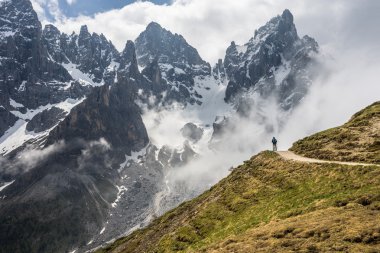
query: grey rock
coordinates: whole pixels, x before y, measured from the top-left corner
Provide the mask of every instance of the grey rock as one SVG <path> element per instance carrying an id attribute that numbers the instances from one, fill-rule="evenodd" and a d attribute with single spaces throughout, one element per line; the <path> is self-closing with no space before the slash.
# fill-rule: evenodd
<path id="1" fill-rule="evenodd" d="M 190 123 L 185 124 L 181 131 L 182 136 L 186 138 L 188 140 L 195 143 L 199 141 L 202 138 L 204 130 L 193 123 L 190 122 Z"/>
<path id="2" fill-rule="evenodd" d="M 149 139 L 141 117 L 140 110 L 134 102 L 134 95 L 126 80 L 123 82 L 119 82 L 110 87 L 106 85 L 94 88 L 92 92 L 85 101 L 73 109 L 70 113 L 55 129 L 51 131 L 47 140 L 47 145 L 52 144 L 59 140 L 70 141 L 76 139 L 83 139 L 87 141 L 93 141 L 102 138 L 109 142 L 113 149 L 117 150 L 123 154 L 131 154 L 131 151 L 140 150 L 148 144 Z"/>
<path id="3" fill-rule="evenodd" d="M 130 223 L 115 228 L 114 232 L 108 235 L 119 236 L 116 232 L 128 229 L 140 223 L 143 215 L 140 211 L 148 209 L 152 199 L 159 189 L 155 180 L 160 178 L 161 166 L 156 162 L 150 161 L 151 165 L 144 170 L 137 166 L 134 172 L 130 170 L 126 172 L 135 183 L 130 184 L 123 181 L 119 168 L 126 155 L 131 155 L 131 151 L 138 151 L 147 146 L 149 139 L 140 114 L 140 110 L 134 102 L 134 94 L 126 81 L 114 84 L 111 88 L 107 85 L 94 88 L 86 100 L 73 109 L 70 113 L 49 135 L 44 148 L 53 150 L 51 154 L 24 173 L 18 176 L 16 182 L 6 189 L 6 199 L 0 203 L 0 224 L 5 224 L 4 229 L 12 232 L 5 234 L 0 234 L 0 241 L 3 249 L 7 252 L 68 252 L 75 247 L 86 248 L 88 242 L 104 225 L 106 221 L 112 219 L 109 215 L 109 211 L 119 192 L 117 185 L 125 184 L 129 187 L 134 186 L 125 196 L 125 201 L 121 206 L 128 205 L 137 209 L 129 212 Z M 49 122 L 53 119 L 50 114 L 57 110 L 53 109 L 42 113 L 30 123 L 30 128 L 36 129 L 39 125 L 38 118 L 48 117 L 42 122 Z M 7 170 L 25 170 L 25 164 L 17 162 L 18 157 L 14 155 L 5 166 Z M 151 166 L 158 166 L 154 173 Z M 16 238 L 23 238 L 22 243 Z M 63 140 L 65 144 L 58 144 Z"/>
<path id="4" fill-rule="evenodd" d="M 164 87 L 164 91 L 158 90 L 148 90 L 157 97 L 161 97 L 160 93 L 166 92 L 165 101 L 175 101 L 184 104 L 201 104 L 201 96 L 195 91 L 194 86 L 196 77 L 209 76 L 211 72 L 211 66 L 200 57 L 196 49 L 189 45 L 181 35 L 174 34 L 160 26 L 159 24 L 152 22 L 147 27 L 145 31 L 141 33 L 135 41 L 137 58 L 138 64 L 149 69 L 145 72 L 152 73 L 154 67 L 156 75 L 154 78 L 150 75 L 146 75 L 154 84 L 160 83 Z M 158 83 L 158 78 L 163 79 Z M 160 74 L 157 71 L 159 68 Z"/>
<path id="5" fill-rule="evenodd" d="M 182 36 L 177 34 L 173 34 L 165 29 L 155 22 L 151 22 L 147 27 L 145 31 L 141 33 L 135 42 L 137 51 L 139 65 L 145 66 L 153 60 L 153 59 L 158 58 L 159 63 L 169 63 L 196 65 L 208 64 L 201 59 L 196 49 L 190 46 Z"/>
<path id="6" fill-rule="evenodd" d="M 59 120 L 63 119 L 66 115 L 65 111 L 61 109 L 56 107 L 52 107 L 52 108 L 44 110 L 33 117 L 33 119 L 29 121 L 26 127 L 27 132 L 28 131 L 32 131 L 36 133 L 38 133 L 49 129 L 53 127 L 54 127 L 54 125 L 58 124 Z"/>
<path id="7" fill-rule="evenodd" d="M 8 128 L 9 130 L 9 127 L 13 126 L 16 121 L 17 121 L 17 117 L 15 116 L 3 107 L 0 106 L 0 136 L 4 136 L 3 135 Z"/>
<path id="8" fill-rule="evenodd" d="M 90 34 L 86 25 L 81 26 L 79 35 L 73 33 L 69 35 L 60 32 L 57 28 L 52 25 L 46 25 L 43 31 L 42 38 L 43 43 L 52 58 L 57 62 L 66 64 L 71 63 L 77 65 L 78 69 L 92 77 L 92 81 L 99 84 L 103 80 L 109 84 L 114 80 L 104 77 L 111 74 L 108 72 L 113 72 L 113 78 L 116 70 L 112 64 L 121 62 L 119 53 L 110 41 L 107 40 L 103 34 L 99 35 L 95 33 Z"/>
<path id="9" fill-rule="evenodd" d="M 14 0 L 12 1 L 3 1 L 0 11 L 0 89 L 2 92 L 2 97 L 7 99 L 11 98 L 21 103 L 28 108 L 34 109 L 41 105 L 47 105 L 50 95 L 64 86 L 71 80 L 69 73 L 60 65 L 50 59 L 41 41 L 42 30 L 41 25 L 29 0 Z M 1 100 L 0 104 L 7 108 L 7 100 Z"/>
<path id="10" fill-rule="evenodd" d="M 240 94 L 252 89 L 264 98 L 273 95 L 277 98 L 281 106 L 285 111 L 295 107 L 306 94 L 314 74 L 310 69 L 316 63 L 312 56 L 318 52 L 318 45 L 315 40 L 307 36 L 301 39 L 299 38 L 293 21 L 293 17 L 289 10 L 285 10 L 281 15 L 272 19 L 265 25 L 256 30 L 253 38 L 243 46 L 237 46 L 234 42 L 228 47 L 224 61 L 225 72 L 229 80 L 225 100 L 228 102 L 237 102 Z M 276 80 L 276 74 L 281 71 L 286 72 L 282 80 Z"/>

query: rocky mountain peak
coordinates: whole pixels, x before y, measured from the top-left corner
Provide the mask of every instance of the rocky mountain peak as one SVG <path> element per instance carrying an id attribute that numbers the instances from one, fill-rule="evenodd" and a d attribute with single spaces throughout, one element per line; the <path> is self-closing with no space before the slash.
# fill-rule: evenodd
<path id="1" fill-rule="evenodd" d="M 82 25 L 84 26 L 81 26 L 79 35 L 78 40 L 78 45 L 81 46 L 90 46 L 89 41 L 91 39 L 91 35 L 88 31 L 88 29 L 87 25 Z M 88 47 L 87 50 L 89 50 L 92 48 Z"/>
<path id="2" fill-rule="evenodd" d="M 120 70 L 121 69 L 129 68 L 129 71 L 134 73 L 138 73 L 139 72 L 138 67 L 136 53 L 135 45 L 132 40 L 128 40 L 124 49 L 121 54 Z"/>
<path id="3" fill-rule="evenodd" d="M 254 37 L 250 41 L 251 44 L 255 43 L 264 42 L 270 39 L 277 40 L 281 39 L 282 40 L 288 40 L 288 44 L 299 38 L 297 32 L 294 22 L 293 24 L 293 16 L 290 11 L 286 9 L 283 12 L 281 16 L 279 15 L 273 18 L 263 26 L 256 30 Z"/>
<path id="4" fill-rule="evenodd" d="M 160 83 L 166 86 L 167 95 L 166 99 L 173 100 L 186 104 L 187 103 L 195 104 L 194 103 L 202 104 L 199 100 L 202 97 L 196 92 L 194 88 L 197 78 L 203 76 L 209 76 L 211 73 L 211 66 L 201 58 L 198 52 L 195 48 L 188 44 L 184 37 L 180 35 L 167 30 L 155 22 L 151 22 L 143 32 L 138 37 L 135 41 L 137 61 L 140 66 L 148 68 L 142 73 L 151 81 L 156 84 Z M 155 92 L 162 92 L 162 90 L 153 85 Z M 154 94 L 158 97 L 162 97 L 162 94 Z"/>
<path id="5" fill-rule="evenodd" d="M 58 28 L 51 24 L 47 24 L 47 26 L 46 24 L 43 30 L 43 35 L 47 37 L 53 37 L 50 35 L 59 35 L 61 34 Z"/>
<path id="6" fill-rule="evenodd" d="M 87 25 L 82 25 L 80 29 L 80 31 L 79 35 L 82 36 L 86 36 L 91 34 L 88 32 L 88 28 Z"/>
<path id="7" fill-rule="evenodd" d="M 6 29 L 13 28 L 13 32 L 19 29 L 22 30 L 26 30 L 34 28 L 35 29 L 41 29 L 41 25 L 30 1 L 28 0 L 7 0 L 0 2 L 0 32 Z M 12 22 L 6 22 L 10 20 Z"/>
<path id="8" fill-rule="evenodd" d="M 149 23 L 146 28 L 146 31 L 152 32 L 156 31 L 156 32 L 158 31 L 159 32 L 163 30 L 163 29 L 160 24 L 157 23 L 153 21 Z"/>
<path id="9" fill-rule="evenodd" d="M 307 36 L 302 39 L 299 38 L 291 12 L 287 8 L 282 14 L 275 17 L 270 20 L 263 26 L 256 30 L 254 36 L 245 45 L 236 45 L 233 41 L 227 49 L 224 61 L 224 65 L 229 82 L 226 92 L 226 101 L 232 101 L 234 96 L 250 89 L 254 89 L 265 96 L 275 93 L 280 89 L 279 94 L 280 103 L 283 103 L 283 108 L 289 109 L 301 99 L 306 92 L 306 87 L 300 88 L 296 88 L 296 83 L 305 85 L 310 84 L 310 74 L 303 72 L 311 61 L 310 54 L 316 53 L 318 49 L 318 45 L 315 40 Z M 299 96 L 295 99 L 294 92 L 298 89 Z M 298 81 L 295 79 L 305 79 Z"/>
<path id="10" fill-rule="evenodd" d="M 66 68 L 76 76 L 72 78 L 82 80 L 81 82 L 86 85 L 99 85 L 103 81 L 111 84 L 114 79 L 115 73 L 114 73 L 118 66 L 120 55 L 112 43 L 102 34 L 90 33 L 87 26 L 83 25 L 80 29 L 79 35 L 74 32 L 70 35 L 64 34 L 65 33 L 59 35 L 58 31 L 51 26 L 46 28 L 43 34 L 43 40 L 46 45 L 48 52 L 56 62 L 64 63 Z M 72 68 L 77 68 L 79 71 L 72 72 Z M 51 38 L 51 34 L 55 34 L 55 37 Z M 54 29 L 55 33 L 52 32 Z"/>
<path id="11" fill-rule="evenodd" d="M 135 42 L 139 65 L 145 66 L 156 57 L 160 63 L 180 63 L 193 65 L 206 64 L 199 55 L 196 49 L 189 45 L 181 35 L 175 34 L 163 28 L 158 24 L 152 21 L 147 27 L 138 37 Z"/>
<path id="12" fill-rule="evenodd" d="M 128 40 L 124 49 L 122 53 L 124 55 L 130 55 L 135 54 L 133 55 L 137 54 L 135 52 L 135 45 L 133 41 L 129 40 Z"/>
<path id="13" fill-rule="evenodd" d="M 281 16 L 282 18 L 286 23 L 293 24 L 293 16 L 291 12 L 287 9 L 285 9 L 282 14 Z"/>

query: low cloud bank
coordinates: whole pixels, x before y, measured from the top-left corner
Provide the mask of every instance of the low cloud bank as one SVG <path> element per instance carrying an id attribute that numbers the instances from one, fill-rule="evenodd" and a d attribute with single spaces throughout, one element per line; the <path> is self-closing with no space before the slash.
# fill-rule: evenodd
<path id="1" fill-rule="evenodd" d="M 230 125 L 226 130 L 215 149 L 209 149 L 209 141 L 210 135 L 205 135 L 204 140 L 196 144 L 195 150 L 201 150 L 200 156 L 186 165 L 172 170 L 167 177 L 171 189 L 175 189 L 180 185 L 187 190 L 182 192 L 184 199 L 193 197 L 214 184 L 227 175 L 231 166 L 236 166 L 261 151 L 271 149 L 271 139 L 274 135 L 279 141 L 279 150 L 287 150 L 297 140 L 317 132 L 340 125 L 348 121 L 353 114 L 374 102 L 380 100 L 380 86 L 378 80 L 380 66 L 377 53 L 368 48 L 359 48 L 355 50 L 336 50 L 327 52 L 322 49 L 319 61 L 324 64 L 315 70 L 319 73 L 317 78 L 312 85 L 308 93 L 299 106 L 289 113 L 281 110 L 276 99 L 263 99 L 259 97 L 255 98 L 248 117 L 241 117 L 236 114 L 230 116 Z M 194 114 L 186 114 L 186 110 L 174 110 L 157 113 L 149 112 L 144 115 L 144 121 L 151 121 L 146 125 L 153 143 L 179 146 L 184 141 L 180 133 L 182 126 L 188 122 L 203 122 Z M 159 116 L 159 121 L 152 120 Z M 153 126 L 158 126 L 153 130 Z"/>

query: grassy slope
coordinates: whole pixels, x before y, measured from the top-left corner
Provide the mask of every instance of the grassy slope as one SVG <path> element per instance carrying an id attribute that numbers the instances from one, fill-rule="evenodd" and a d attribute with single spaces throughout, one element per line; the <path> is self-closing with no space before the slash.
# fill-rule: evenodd
<path id="1" fill-rule="evenodd" d="M 293 151 L 298 154 L 308 157 L 328 160 L 351 161 L 374 163 L 380 164 L 380 101 L 379 101 L 357 113 L 347 123 L 342 126 L 326 130 L 296 142 L 291 149 Z"/>
<path id="2" fill-rule="evenodd" d="M 380 252 L 380 166 L 351 166 L 332 164 L 314 164 L 283 160 L 274 152 L 262 152 L 234 170 L 231 174 L 200 196 L 191 201 L 184 203 L 156 220 L 147 228 L 136 231 L 129 236 L 121 239 L 99 252 L 253 252 Z M 376 103 L 354 115 L 350 121 L 341 127 L 328 130 L 299 141 L 291 148 L 297 153 L 308 156 L 325 159 L 379 163 L 380 103 Z"/>
<path id="3" fill-rule="evenodd" d="M 380 167 L 357 167 L 329 164 L 309 164 L 283 160 L 277 154 L 270 152 L 263 152 L 240 166 L 229 176 L 200 196 L 191 201 L 185 203 L 156 220 L 149 226 L 117 241 L 101 252 L 209 252 L 277 252 L 325 250 L 331 252 L 331 245 L 352 252 L 371 252 L 370 250 L 380 249 L 380 224 L 373 222 L 380 219 Z M 317 227 L 319 217 L 326 219 Z M 361 217 L 348 219 L 357 213 Z M 362 220 L 366 220 L 368 224 L 364 225 Z"/>

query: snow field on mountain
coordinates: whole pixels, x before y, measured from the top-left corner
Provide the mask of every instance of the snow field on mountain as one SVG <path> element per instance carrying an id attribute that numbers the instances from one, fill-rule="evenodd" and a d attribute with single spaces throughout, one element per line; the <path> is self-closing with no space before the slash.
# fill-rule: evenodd
<path id="1" fill-rule="evenodd" d="M 32 119 L 34 116 L 43 111 L 51 108 L 54 106 L 58 108 L 62 109 L 68 114 L 71 110 L 74 107 L 83 101 L 86 98 L 77 99 L 77 100 L 69 98 L 62 102 L 57 104 L 50 104 L 40 107 L 36 109 L 27 109 L 27 112 L 24 114 L 18 111 L 12 111 L 10 112 L 19 118 L 19 119 L 13 126 L 8 129 L 0 139 L 0 154 L 5 155 L 24 144 L 26 142 L 33 139 L 37 140 L 48 135 L 51 130 L 55 128 L 56 125 L 49 129 L 48 130 L 37 133 L 27 131 L 26 128 L 28 121 Z M 18 104 L 19 107 L 24 105 Z"/>

